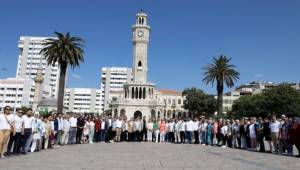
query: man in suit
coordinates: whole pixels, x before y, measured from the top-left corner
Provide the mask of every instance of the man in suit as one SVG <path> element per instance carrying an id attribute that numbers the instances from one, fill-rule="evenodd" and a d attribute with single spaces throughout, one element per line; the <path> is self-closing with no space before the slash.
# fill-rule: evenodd
<path id="1" fill-rule="evenodd" d="M 62 114 L 60 113 L 58 113 L 58 117 L 54 120 L 54 126 L 55 142 L 56 146 L 63 144 L 61 142 L 61 140 L 63 132 L 64 121 L 62 117 Z"/>

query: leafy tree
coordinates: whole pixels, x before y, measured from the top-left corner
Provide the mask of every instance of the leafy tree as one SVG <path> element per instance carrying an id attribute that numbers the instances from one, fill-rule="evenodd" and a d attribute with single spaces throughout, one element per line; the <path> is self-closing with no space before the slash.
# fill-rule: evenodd
<path id="1" fill-rule="evenodd" d="M 266 101 L 265 106 L 268 111 L 273 114 L 279 115 L 284 114 L 292 116 L 299 115 L 300 115 L 300 93 L 289 85 L 287 84 L 282 84 L 277 87 L 268 89 L 262 93 L 264 96 Z"/>
<path id="2" fill-rule="evenodd" d="M 78 37 L 75 37 L 71 36 L 69 32 L 65 34 L 59 33 L 60 32 L 55 32 L 57 38 L 52 38 L 46 39 L 45 43 L 43 44 L 44 46 L 40 53 L 43 54 L 47 61 L 48 66 L 49 65 L 53 65 L 58 64 L 60 68 L 59 86 L 57 111 L 58 113 L 62 113 L 63 109 L 64 94 L 66 75 L 67 68 L 69 65 L 73 69 L 79 66 L 81 61 L 82 63 L 84 60 L 83 54 L 84 54 L 83 46 L 84 44 L 84 40 Z"/>
<path id="3" fill-rule="evenodd" d="M 24 114 L 25 113 L 30 109 L 32 108 L 29 107 L 23 106 L 22 105 L 21 110 L 23 110 Z"/>
<path id="4" fill-rule="evenodd" d="M 229 88 L 234 86 L 234 82 L 238 80 L 240 75 L 238 71 L 236 71 L 235 66 L 231 64 L 230 65 L 231 58 L 222 55 L 218 58 L 213 57 L 213 63 L 207 65 L 203 67 L 204 73 L 204 77 L 202 81 L 206 84 L 207 84 L 211 83 L 213 87 L 215 80 L 217 84 L 216 87 L 218 96 L 217 101 L 218 114 L 224 113 L 223 112 L 223 97 L 224 83 Z"/>
<path id="5" fill-rule="evenodd" d="M 205 94 L 203 91 L 194 87 L 193 88 L 189 88 L 184 90 L 182 94 L 185 96 L 184 104 L 184 108 L 188 110 L 189 110 L 190 114 L 191 112 L 195 118 L 196 114 L 200 114 L 213 115 L 216 110 L 216 101 L 214 97 L 215 96 Z"/>
<path id="6" fill-rule="evenodd" d="M 285 115 L 291 116 L 300 115 L 300 93 L 293 88 L 286 84 L 282 84 L 277 87 L 271 88 L 266 90 L 262 93 L 251 96 L 243 96 L 234 102 L 232 110 L 234 117 L 240 117 L 247 116 L 245 117 L 255 116 L 266 117 L 270 116 L 274 114 L 278 116 L 282 114 L 287 114 Z"/>

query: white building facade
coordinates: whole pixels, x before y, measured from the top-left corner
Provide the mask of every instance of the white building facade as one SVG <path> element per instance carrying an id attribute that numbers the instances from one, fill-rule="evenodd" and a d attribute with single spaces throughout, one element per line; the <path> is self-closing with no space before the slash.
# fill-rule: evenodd
<path id="1" fill-rule="evenodd" d="M 101 98 L 101 93 L 100 89 L 84 88 L 66 88 L 65 90 L 64 103 L 64 108 L 65 106 L 67 112 L 82 113 L 100 113 L 102 109 L 101 106 L 102 96 Z"/>
<path id="2" fill-rule="evenodd" d="M 13 78 L 9 78 L 7 79 L 1 79 L 0 82 L 0 110 L 2 111 L 5 106 L 11 106 L 14 110 L 23 106 L 29 107 L 32 105 L 34 92 L 33 86 L 34 88 L 34 81 L 31 79 Z"/>
<path id="3" fill-rule="evenodd" d="M 101 105 L 102 108 L 101 113 L 107 110 L 112 109 L 109 106 L 113 97 L 117 97 L 123 90 L 123 85 L 126 83 L 130 82 L 132 79 L 132 70 L 131 68 L 123 67 L 103 67 L 101 70 L 101 84 L 100 86 L 102 98 Z"/>
<path id="4" fill-rule="evenodd" d="M 46 62 L 46 60 L 43 55 L 40 54 L 40 50 L 43 48 L 43 44 L 47 38 L 52 38 L 50 37 L 37 37 L 25 36 L 21 36 L 19 42 L 18 41 L 19 55 L 16 73 L 16 78 L 29 78 L 34 79 L 36 76 L 38 68 L 41 63 L 42 67 L 42 72 L 44 80 L 42 84 L 42 88 L 41 89 L 42 93 L 42 97 L 52 97 L 56 98 L 57 97 L 59 82 L 59 76 L 60 70 L 57 64 L 53 66 L 48 66 Z"/>

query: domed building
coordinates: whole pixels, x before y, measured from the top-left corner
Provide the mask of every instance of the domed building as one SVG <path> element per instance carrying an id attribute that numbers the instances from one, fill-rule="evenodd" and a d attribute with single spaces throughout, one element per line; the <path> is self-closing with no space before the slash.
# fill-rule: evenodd
<path id="1" fill-rule="evenodd" d="M 45 98 L 41 100 L 38 104 L 38 109 L 36 110 L 46 112 L 56 111 L 57 109 L 57 99 L 55 98 Z"/>

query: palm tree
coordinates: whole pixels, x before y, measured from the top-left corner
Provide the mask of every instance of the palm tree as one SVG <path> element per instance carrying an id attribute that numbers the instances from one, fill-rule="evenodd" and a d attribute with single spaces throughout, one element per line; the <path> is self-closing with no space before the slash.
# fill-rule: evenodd
<path id="1" fill-rule="evenodd" d="M 49 65 L 53 65 L 58 64 L 60 68 L 59 87 L 58 93 L 57 110 L 58 113 L 62 113 L 63 111 L 64 93 L 67 67 L 69 66 L 73 69 L 79 66 L 80 63 L 84 61 L 84 57 L 83 56 L 84 52 L 83 48 L 85 41 L 79 37 L 76 37 L 70 36 L 70 33 L 63 34 L 58 32 L 53 32 L 56 34 L 57 38 L 53 38 L 45 39 L 47 40 L 43 43 L 44 47 L 40 52 L 44 56 L 47 61 L 48 66 Z"/>
<path id="2" fill-rule="evenodd" d="M 217 91 L 217 96 L 218 94 L 217 102 L 218 114 L 224 113 L 223 112 L 223 98 L 224 82 L 227 87 L 230 88 L 234 86 L 234 81 L 238 81 L 240 73 L 236 70 L 234 65 L 230 64 L 231 58 L 229 58 L 223 55 L 222 55 L 218 58 L 213 57 L 213 63 L 207 65 L 203 67 L 204 72 L 203 75 L 205 76 L 202 81 L 207 85 L 207 84 L 211 83 L 213 87 L 216 80 L 217 86 L 216 85 Z"/>

